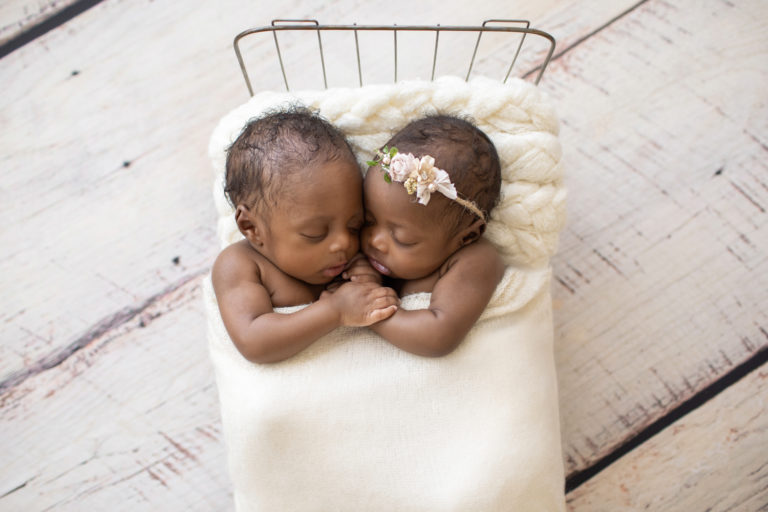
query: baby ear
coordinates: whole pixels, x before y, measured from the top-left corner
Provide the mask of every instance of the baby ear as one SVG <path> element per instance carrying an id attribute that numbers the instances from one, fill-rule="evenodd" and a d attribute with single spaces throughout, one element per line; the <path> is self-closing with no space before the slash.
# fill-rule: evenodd
<path id="1" fill-rule="evenodd" d="M 241 204 L 236 207 L 235 214 L 235 219 L 238 229 L 249 242 L 255 247 L 263 245 L 262 237 L 253 213 L 249 208 Z"/>
<path id="2" fill-rule="evenodd" d="M 473 222 L 467 227 L 461 230 L 459 234 L 460 238 L 460 247 L 463 247 L 472 243 L 473 243 L 481 238 L 486 228 L 486 222 L 476 217 Z"/>

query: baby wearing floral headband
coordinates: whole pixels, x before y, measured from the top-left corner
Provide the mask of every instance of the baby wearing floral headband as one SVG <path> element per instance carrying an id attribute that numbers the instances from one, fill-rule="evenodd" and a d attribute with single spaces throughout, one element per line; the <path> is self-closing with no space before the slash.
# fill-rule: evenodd
<path id="1" fill-rule="evenodd" d="M 398 310 L 388 318 L 369 327 L 394 345 L 411 353 L 434 357 L 448 354 L 457 347 L 484 310 L 504 272 L 504 265 L 496 250 L 483 236 L 488 216 L 499 197 L 501 182 L 500 162 L 494 145 L 484 133 L 470 123 L 455 117 L 440 115 L 414 121 L 397 133 L 370 163 L 364 182 L 365 223 L 361 236 L 361 247 L 370 265 L 401 296 L 421 292 L 431 292 L 430 308 L 422 310 Z M 347 273 L 362 275 L 365 271 L 361 264 Z"/>

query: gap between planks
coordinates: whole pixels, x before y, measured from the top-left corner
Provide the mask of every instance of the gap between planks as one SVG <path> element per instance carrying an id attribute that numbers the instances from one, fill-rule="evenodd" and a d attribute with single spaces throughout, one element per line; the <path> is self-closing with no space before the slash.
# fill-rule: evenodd
<path id="1" fill-rule="evenodd" d="M 111 330 L 117 329 L 134 318 L 156 302 L 189 282 L 205 274 L 210 269 L 204 269 L 179 280 L 135 306 L 129 306 L 103 318 L 75 340 L 66 346 L 43 357 L 28 367 L 11 374 L 0 382 L 0 395 L 23 382 L 28 378 L 46 370 L 56 367 L 97 338 L 108 336 Z M 102 0 L 77 0 L 56 13 L 24 31 L 0 46 L 0 59 L 17 49 L 31 42 L 102 2 Z M 552 61 L 555 61 L 574 48 L 626 16 L 649 0 L 641 0 L 575 41 L 553 56 Z M 526 72 L 525 77 L 537 71 L 538 67 Z"/>
<path id="2" fill-rule="evenodd" d="M 610 454 L 604 457 L 588 468 L 569 476 L 569 484 L 572 490 L 602 469 L 657 433 L 679 418 L 694 410 L 739 380 L 752 370 L 746 369 L 752 365 L 759 365 L 758 360 L 765 362 L 768 353 L 764 348 L 747 360 L 647 427 L 636 436 Z M 61 355 L 82 340 L 86 340 L 82 347 L 88 344 L 88 337 L 92 340 L 99 336 L 109 333 L 113 329 L 134 318 L 151 304 L 158 300 L 162 300 L 162 296 L 176 288 L 172 288 L 151 297 L 130 311 L 136 311 L 117 323 L 108 321 L 120 316 L 127 310 L 121 310 L 109 317 L 97 323 L 82 336 L 66 348 L 52 354 L 52 356 Z M 643 0 L 589 34 L 583 37 L 557 54 L 554 59 L 559 58 L 575 47 L 643 4 L 648 0 Z M 11 377 L 0 384 L 0 392 L 5 389 L 4 385 L 15 376 Z M 199 277 L 200 273 L 175 286 L 180 286 L 192 279 Z M 41 362 L 50 360 L 50 356 L 39 360 Z M 106 325 L 105 329 L 99 333 L 99 327 Z M 71 356 L 75 351 L 71 351 L 65 358 Z M 78 4 L 85 4 L 90 2 L 78 2 Z M 99 1 L 91 2 L 95 6 Z M 41 368 L 37 371 L 43 371 L 47 368 Z"/>
<path id="3" fill-rule="evenodd" d="M 96 340 L 105 337 L 109 337 L 110 333 L 120 328 L 191 281 L 198 280 L 210 271 L 207 267 L 192 274 L 185 276 L 166 287 L 158 293 L 151 296 L 137 305 L 124 308 L 104 318 L 95 324 L 82 335 L 62 349 L 56 350 L 29 366 L 12 374 L 0 382 L 0 395 L 21 384 L 29 378 L 60 365 Z M 142 319 L 138 327 L 144 327 L 144 320 Z"/>
<path id="4" fill-rule="evenodd" d="M 593 30 L 554 54 L 550 62 L 555 62 L 576 47 L 602 31 L 608 28 L 614 23 L 620 20 L 634 11 L 641 6 L 650 0 L 640 0 L 640 1 Z M 536 67 L 523 74 L 522 77 L 527 78 L 531 75 L 539 70 L 541 66 L 536 66 Z"/>
<path id="5" fill-rule="evenodd" d="M 568 475 L 566 479 L 566 493 L 570 493 L 595 476 L 612 464 L 664 430 L 685 416 L 704 405 L 768 362 L 768 346 L 763 346 L 749 358 L 673 409 L 659 418 L 612 451 L 586 468 Z"/>
<path id="6" fill-rule="evenodd" d="M 29 43 L 48 32 L 57 28 L 73 18 L 100 3 L 103 0 L 77 0 L 48 17 L 33 25 L 14 36 L 0 45 L 0 59 Z"/>
<path id="7" fill-rule="evenodd" d="M 768 510 L 768 465 L 760 454 L 764 452 L 768 422 L 766 415 L 768 392 L 768 364 L 755 369 L 740 381 L 696 411 L 671 425 L 661 433 L 637 448 L 566 497 L 569 511 L 611 512 L 645 510 L 706 510 L 710 512 L 726 512 L 736 510 Z"/>
<path id="8" fill-rule="evenodd" d="M 40 359 L 29 367 L 12 374 L 0 382 L 0 394 L 24 381 L 31 376 L 57 366 L 95 339 L 108 334 L 111 329 L 115 329 L 134 318 L 157 301 L 190 281 L 206 273 L 209 269 L 205 269 L 185 277 L 144 301 L 137 306 L 124 308 L 102 319 L 81 336 L 67 346 Z M 56 28 L 101 2 L 103 0 L 77 0 L 50 17 L 35 25 L 0 46 L 0 58 Z M 555 61 L 574 48 L 632 12 L 649 0 L 641 0 L 580 38 L 553 56 L 552 61 Z M 533 73 L 539 68 L 535 68 L 527 72 L 524 77 Z"/>

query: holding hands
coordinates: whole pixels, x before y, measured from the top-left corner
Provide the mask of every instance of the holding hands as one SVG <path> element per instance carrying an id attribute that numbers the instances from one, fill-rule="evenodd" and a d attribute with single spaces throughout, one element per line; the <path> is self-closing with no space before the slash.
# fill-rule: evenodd
<path id="1" fill-rule="evenodd" d="M 382 285 L 382 276 L 371 265 L 363 253 L 358 253 L 352 260 L 345 271 L 342 274 L 343 279 L 355 282 L 370 282 Z"/>
<path id="2" fill-rule="evenodd" d="M 395 291 L 391 288 L 381 286 L 381 277 L 370 265 L 364 256 L 358 254 L 341 276 L 348 281 L 332 283 L 321 295 L 319 300 L 328 302 L 339 315 L 339 324 L 346 326 L 369 326 L 392 316 L 397 310 L 400 301 Z"/>

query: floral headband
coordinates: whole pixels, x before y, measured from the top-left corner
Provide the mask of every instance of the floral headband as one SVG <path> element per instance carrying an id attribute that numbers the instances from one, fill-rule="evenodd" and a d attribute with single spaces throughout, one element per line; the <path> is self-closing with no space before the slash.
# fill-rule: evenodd
<path id="1" fill-rule="evenodd" d="M 432 192 L 438 192 L 469 210 L 482 220 L 486 220 L 485 215 L 474 202 L 458 197 L 456 189 L 447 172 L 434 166 L 434 157 L 425 154 L 420 159 L 409 153 L 399 153 L 396 147 L 385 147 L 377 152 L 374 160 L 366 162 L 370 166 L 379 165 L 385 171 L 384 178 L 387 183 L 396 182 L 402 182 L 408 194 L 412 195 L 415 193 L 419 203 L 423 205 L 428 205 Z"/>

